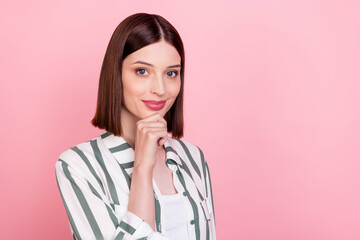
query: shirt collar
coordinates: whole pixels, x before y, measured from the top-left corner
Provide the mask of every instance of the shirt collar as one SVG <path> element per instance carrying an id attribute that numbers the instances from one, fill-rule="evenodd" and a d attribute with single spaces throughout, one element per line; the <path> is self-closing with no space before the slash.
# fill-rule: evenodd
<path id="1" fill-rule="evenodd" d="M 166 159 L 169 160 L 169 159 L 175 161 L 176 164 L 181 165 L 182 165 L 182 162 L 177 152 L 174 147 L 174 141 L 175 141 L 172 137 L 168 137 L 167 141 L 165 141 L 164 145 L 166 152 Z"/>
<path id="2" fill-rule="evenodd" d="M 104 130 L 100 136 L 100 140 L 101 139 L 120 165 L 120 166 L 124 168 L 126 172 L 130 175 L 132 174 L 134 161 L 134 150 L 125 140 L 122 136 L 116 136 L 111 133 Z M 178 154 L 174 148 L 173 141 L 175 140 L 170 137 L 168 137 L 167 141 L 165 141 L 164 145 L 166 152 L 166 160 L 172 160 L 178 165 L 182 165 L 181 160 Z"/>

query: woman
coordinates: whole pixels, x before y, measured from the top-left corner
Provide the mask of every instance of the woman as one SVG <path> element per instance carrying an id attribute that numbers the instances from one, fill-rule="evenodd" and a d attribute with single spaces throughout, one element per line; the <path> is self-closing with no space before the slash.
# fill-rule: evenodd
<path id="1" fill-rule="evenodd" d="M 190 142 L 180 139 L 183 135 L 183 99 L 185 58 L 182 41 L 177 31 L 169 22 L 159 15 L 142 13 L 136 13 L 123 20 L 114 31 L 106 52 L 101 70 L 96 112 L 91 124 L 104 130 L 101 135 L 88 141 L 69 148 L 60 155 L 55 165 L 57 183 L 69 220 L 74 239 L 216 239 L 213 200 L 208 166 L 200 148 Z"/>

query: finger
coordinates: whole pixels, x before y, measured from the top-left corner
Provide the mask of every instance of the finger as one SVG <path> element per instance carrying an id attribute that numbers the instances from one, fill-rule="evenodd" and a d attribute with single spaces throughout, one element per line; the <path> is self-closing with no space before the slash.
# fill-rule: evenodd
<path id="1" fill-rule="evenodd" d="M 149 137 L 150 139 L 159 140 L 161 138 L 163 138 L 167 140 L 168 136 L 167 131 L 167 129 L 162 127 L 163 128 L 155 128 L 149 127 L 151 128 L 145 127 L 141 129 L 140 132 L 141 135 Z"/>
<path id="2" fill-rule="evenodd" d="M 166 121 L 160 114 L 156 112 L 156 113 L 150 115 L 138 121 L 139 122 L 143 122 L 156 121 L 160 121 L 166 123 Z"/>
<path id="3" fill-rule="evenodd" d="M 160 138 L 158 141 L 158 146 L 160 146 L 164 145 L 164 144 L 167 140 L 168 139 Z"/>
<path id="4" fill-rule="evenodd" d="M 165 145 L 163 144 L 165 143 L 167 139 L 161 138 L 159 142 L 159 146 Z"/>
<path id="5" fill-rule="evenodd" d="M 159 127 L 167 128 L 167 124 L 162 122 L 157 121 L 154 121 L 150 122 L 139 122 L 135 125 L 137 125 L 137 129 L 140 130 L 145 127 L 154 127 L 161 128 Z"/>
<path id="6" fill-rule="evenodd" d="M 143 127 L 143 128 L 139 130 L 139 133 L 143 135 L 147 135 L 147 134 L 158 138 L 161 137 L 166 137 L 162 135 L 165 135 L 167 136 L 167 129 L 163 127 Z M 159 135 L 160 133 L 161 135 Z"/>

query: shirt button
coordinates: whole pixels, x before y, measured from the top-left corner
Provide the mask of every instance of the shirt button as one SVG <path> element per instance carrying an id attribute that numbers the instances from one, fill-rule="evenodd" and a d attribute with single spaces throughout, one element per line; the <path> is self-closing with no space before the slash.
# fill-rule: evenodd
<path id="1" fill-rule="evenodd" d="M 183 196 L 186 196 L 188 194 L 185 192 L 183 192 Z"/>
<path id="2" fill-rule="evenodd" d="M 196 222 L 193 220 L 191 220 L 190 223 L 192 225 Z"/>

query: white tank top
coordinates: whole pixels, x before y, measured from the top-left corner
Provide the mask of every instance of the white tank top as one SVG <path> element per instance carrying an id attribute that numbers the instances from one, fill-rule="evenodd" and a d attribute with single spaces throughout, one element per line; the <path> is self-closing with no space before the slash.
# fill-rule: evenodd
<path id="1" fill-rule="evenodd" d="M 176 194 L 168 195 L 161 195 L 162 200 L 164 204 L 162 211 L 164 211 L 165 221 L 165 230 L 164 235 L 168 237 L 169 239 L 174 240 L 185 240 L 189 239 L 188 234 L 187 223 L 186 210 L 183 202 L 184 198 L 180 192 Z"/>

